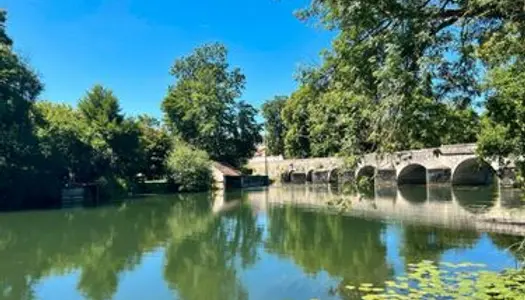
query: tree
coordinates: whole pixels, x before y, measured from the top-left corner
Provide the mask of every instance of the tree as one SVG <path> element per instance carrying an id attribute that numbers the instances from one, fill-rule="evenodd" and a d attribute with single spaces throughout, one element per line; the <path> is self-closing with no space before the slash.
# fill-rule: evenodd
<path id="1" fill-rule="evenodd" d="M 308 82 L 301 82 L 298 91 L 317 90 L 315 105 L 310 105 L 310 112 L 290 122 L 287 135 L 291 144 L 301 136 L 309 138 L 309 147 L 303 142 L 303 149 L 311 149 L 311 155 L 329 155 L 343 148 L 342 154 L 360 153 L 360 150 L 386 152 L 412 148 L 431 147 L 446 143 L 475 142 L 480 120 L 474 110 L 474 105 L 481 95 L 482 67 L 487 65 L 479 56 L 479 50 L 490 44 L 490 40 L 506 31 L 509 24 L 523 24 L 525 13 L 522 7 L 514 5 L 512 1 L 468 1 L 442 0 L 434 1 L 418 0 L 414 1 L 314 0 L 309 7 L 300 11 L 297 15 L 304 20 L 316 20 L 330 29 L 339 30 L 331 51 L 325 51 L 323 64 L 312 72 Z M 354 128 L 345 133 L 343 128 Z M 294 154 L 305 155 L 295 150 Z M 308 135 L 304 134 L 307 127 Z"/>
<path id="2" fill-rule="evenodd" d="M 307 86 L 303 86 L 293 93 L 289 100 L 283 109 L 281 115 L 284 125 L 287 129 L 284 139 L 285 153 L 287 157 L 298 157 L 302 158 L 310 156 L 309 117 L 309 105 L 314 99 L 312 89 Z"/>
<path id="3" fill-rule="evenodd" d="M 49 197 L 53 198 L 58 192 L 57 183 L 54 179 L 56 175 L 51 173 L 50 166 L 40 152 L 38 141 L 34 133 L 34 126 L 32 110 L 33 104 L 44 87 L 35 73 L 12 50 L 13 41 L 7 35 L 5 25 L 7 15 L 4 10 L 0 10 L 0 208 L 19 208 L 29 206 L 37 206 L 49 204 Z M 34 182 L 31 189 L 23 188 L 28 182 Z M 41 180 L 36 179 L 41 176 Z"/>
<path id="4" fill-rule="evenodd" d="M 89 143 L 89 136 L 85 133 L 89 132 L 88 124 L 79 112 L 69 105 L 63 104 L 57 104 L 45 101 L 39 101 L 35 106 L 37 115 L 42 119 L 37 128 L 37 135 L 39 139 L 42 151 L 46 154 L 47 159 L 53 162 L 52 165 L 56 168 L 58 173 L 62 174 L 61 178 L 63 183 L 72 180 L 79 182 L 90 182 L 96 178 L 95 170 L 92 164 L 94 153 L 93 148 Z M 71 174 L 74 178 L 69 178 Z"/>
<path id="5" fill-rule="evenodd" d="M 496 159 L 501 159 L 509 156 L 522 157 L 525 152 L 525 88 L 525 49 L 523 45 L 525 41 L 525 20 L 521 17 L 524 11 L 518 9 L 504 0 L 501 5 L 508 4 L 509 12 L 514 11 L 516 15 L 498 26 L 499 30 L 486 37 L 485 41 L 478 49 L 481 59 L 487 67 L 487 71 L 483 87 L 486 94 L 486 111 L 482 119 L 482 125 L 477 150 L 482 157 Z M 521 181 L 525 173 L 525 164 L 518 160 L 517 165 Z"/>
<path id="6" fill-rule="evenodd" d="M 147 115 L 140 115 L 138 118 L 138 125 L 141 133 L 140 136 L 140 140 L 144 161 L 141 171 L 148 179 L 156 179 L 164 177 L 166 174 L 165 164 L 168 154 L 172 147 L 172 139 L 167 131 L 158 120 Z"/>
<path id="7" fill-rule="evenodd" d="M 88 132 L 90 143 L 96 151 L 96 155 L 94 161 L 99 174 L 115 174 L 124 178 L 130 179 L 136 175 L 140 169 L 141 148 L 139 139 L 140 133 L 139 127 L 132 119 L 128 119 L 122 114 L 118 100 L 111 91 L 99 85 L 95 85 L 78 104 L 79 111 L 88 124 L 89 132 Z"/>
<path id="8" fill-rule="evenodd" d="M 178 59 L 170 70 L 176 80 L 175 84 L 169 88 L 169 92 L 162 104 L 168 126 L 177 135 L 190 144 L 209 153 L 211 159 L 222 161 L 238 166 L 254 153 L 256 144 L 259 139 L 253 133 L 258 126 L 253 118 L 248 117 L 254 111 L 249 104 L 237 104 L 236 99 L 241 96 L 245 83 L 245 77 L 238 68 L 230 69 L 227 59 L 227 50 L 223 45 L 217 43 L 205 45 L 194 50 L 189 56 Z M 247 128 L 251 133 L 247 134 Z"/>
<path id="9" fill-rule="evenodd" d="M 256 151 L 256 145 L 262 143 L 262 138 L 261 133 L 262 129 L 262 125 L 258 123 L 255 118 L 257 114 L 257 110 L 252 106 L 244 101 L 240 101 L 236 106 L 236 119 L 237 135 L 235 138 L 235 143 L 236 149 L 235 153 L 226 160 L 236 166 L 241 166 L 246 163 L 247 159 L 253 157 Z"/>
<path id="10" fill-rule="evenodd" d="M 269 155 L 283 155 L 285 152 L 285 147 L 284 138 L 286 131 L 283 120 L 281 116 L 282 111 L 288 99 L 288 96 L 277 96 L 273 99 L 265 102 L 262 107 L 262 114 L 265 120 L 265 141 L 267 149 Z"/>

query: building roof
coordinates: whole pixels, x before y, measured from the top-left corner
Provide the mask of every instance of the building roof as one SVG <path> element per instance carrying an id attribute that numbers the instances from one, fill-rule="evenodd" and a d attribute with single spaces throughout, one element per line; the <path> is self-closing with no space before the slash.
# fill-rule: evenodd
<path id="1" fill-rule="evenodd" d="M 225 163 L 213 162 L 213 167 L 220 171 L 224 176 L 242 176 L 242 173 L 238 170 L 231 166 Z"/>

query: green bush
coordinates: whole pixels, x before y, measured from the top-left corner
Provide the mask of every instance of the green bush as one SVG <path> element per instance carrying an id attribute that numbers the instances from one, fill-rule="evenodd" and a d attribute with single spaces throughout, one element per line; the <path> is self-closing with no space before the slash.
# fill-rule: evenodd
<path id="1" fill-rule="evenodd" d="M 192 147 L 186 144 L 179 142 L 169 155 L 167 162 L 167 167 L 169 179 L 178 186 L 179 191 L 200 191 L 209 190 L 212 186 L 211 160 L 206 152 Z"/>
<path id="2" fill-rule="evenodd" d="M 130 184 L 124 179 L 112 176 L 102 176 L 95 181 L 98 187 L 99 191 L 98 197 L 99 197 L 98 201 L 106 201 L 115 199 L 124 198 L 128 196 L 130 191 Z"/>

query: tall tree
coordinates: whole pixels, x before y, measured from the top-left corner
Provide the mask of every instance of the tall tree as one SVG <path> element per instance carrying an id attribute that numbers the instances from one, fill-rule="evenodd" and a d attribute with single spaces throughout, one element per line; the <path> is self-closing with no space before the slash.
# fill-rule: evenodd
<path id="1" fill-rule="evenodd" d="M 482 129 L 480 133 L 477 150 L 483 157 L 501 159 L 508 156 L 522 157 L 525 152 L 525 50 L 525 22 L 520 24 L 508 24 L 504 31 L 492 37 L 480 51 L 488 66 L 489 66 L 484 87 L 487 93 L 486 112 L 482 120 Z M 516 161 L 522 184 L 525 173 L 525 164 L 521 161 Z"/>
<path id="2" fill-rule="evenodd" d="M 281 114 L 284 107 L 288 98 L 287 96 L 277 96 L 273 99 L 265 102 L 262 107 L 262 114 L 265 120 L 265 142 L 267 149 L 269 155 L 284 155 L 285 151 L 285 147 L 284 138 L 286 132 L 286 128 L 283 121 Z"/>
<path id="3" fill-rule="evenodd" d="M 147 115 L 140 115 L 138 118 L 138 125 L 141 132 L 140 139 L 144 160 L 141 172 L 148 178 L 155 179 L 164 177 L 166 174 L 165 162 L 172 147 L 173 142 L 171 137 L 160 121 Z"/>
<path id="4" fill-rule="evenodd" d="M 89 137 L 86 133 L 90 131 L 87 123 L 81 114 L 71 106 L 64 104 L 57 104 L 46 101 L 38 101 L 35 106 L 37 115 L 41 118 L 41 122 L 37 127 L 37 134 L 40 141 L 42 151 L 46 154 L 47 159 L 51 161 L 55 169 L 64 175 L 61 177 L 63 184 L 71 180 L 78 182 L 89 182 L 95 179 L 96 175 L 96 171 L 93 166 L 93 159 L 94 153 L 93 148 L 89 142 Z"/>
<path id="5" fill-rule="evenodd" d="M 256 121 L 257 110 L 251 105 L 241 100 L 236 106 L 236 117 L 237 135 L 235 139 L 236 150 L 235 153 L 236 157 L 232 156 L 228 161 L 233 162 L 234 165 L 241 166 L 245 163 L 247 159 L 253 157 L 256 151 L 256 145 L 262 142 L 261 130 L 263 126 Z"/>
<path id="6" fill-rule="evenodd" d="M 176 61 L 171 69 L 171 73 L 176 79 L 175 84 L 169 88 L 168 94 L 162 104 L 168 126 L 185 141 L 209 153 L 212 159 L 226 162 L 237 166 L 254 154 L 257 138 L 242 139 L 248 137 L 242 133 L 244 129 L 240 127 L 240 118 L 249 121 L 244 128 L 249 128 L 257 126 L 254 119 L 248 120 L 241 115 L 252 110 L 248 104 L 243 104 L 240 110 L 236 101 L 241 95 L 245 85 L 245 77 L 238 68 L 230 68 L 227 59 L 227 48 L 223 45 L 216 43 L 202 46 L 194 50 L 191 54 Z"/>
<path id="7" fill-rule="evenodd" d="M 139 172 L 141 164 L 141 150 L 139 138 L 140 134 L 139 126 L 131 119 L 127 119 L 121 112 L 120 106 L 117 98 L 113 95 L 112 91 L 99 85 L 95 85 L 78 104 L 79 111 L 86 121 L 89 126 L 89 135 L 90 143 L 96 151 L 95 166 L 98 170 L 98 174 L 107 174 L 111 172 L 119 176 L 130 178 L 134 176 Z"/>
<path id="8" fill-rule="evenodd" d="M 26 63 L 21 60 L 12 50 L 13 41 L 7 36 L 5 23 L 7 16 L 5 10 L 0 10 L 0 208 L 20 207 L 47 201 L 46 194 L 57 190 L 52 187 L 56 184 L 50 182 L 56 174 L 50 174 L 46 160 L 42 157 L 34 131 L 32 108 L 34 102 L 44 87 L 37 76 Z M 35 181 L 31 189 L 22 188 L 29 181 Z M 43 177 L 38 182 L 37 177 Z"/>
<path id="9" fill-rule="evenodd" d="M 296 155 L 305 155 L 296 148 L 311 149 L 311 155 L 328 155 L 340 149 L 347 149 L 343 153 L 353 153 L 360 143 L 368 151 L 392 151 L 409 148 L 418 148 L 436 146 L 440 144 L 474 142 L 480 125 L 475 107 L 485 92 L 482 86 L 484 74 L 483 68 L 494 64 L 480 56 L 486 48 L 497 48 L 504 39 L 520 39 L 525 19 L 525 6 L 509 0 L 496 1 L 476 0 L 471 1 L 455 0 L 376 1 L 360 0 L 314 0 L 309 7 L 298 12 L 298 16 L 304 20 L 314 20 L 338 32 L 331 50 L 325 52 L 323 65 L 316 70 L 313 82 L 301 83 L 298 93 L 321 85 L 321 94 L 316 96 L 315 105 L 309 105 L 310 113 L 301 113 L 305 117 L 288 120 L 288 149 Z M 299 137 L 308 138 L 309 144 L 305 143 L 297 143 Z M 355 137 L 358 131 L 362 140 L 356 144 Z M 356 128 L 351 131 L 344 132 L 343 128 Z M 290 101 L 288 105 L 293 106 L 295 101 Z"/>
<path id="10" fill-rule="evenodd" d="M 309 157 L 311 152 L 310 149 L 311 142 L 309 132 L 309 109 L 310 103 L 314 101 L 314 94 L 309 86 L 303 84 L 297 91 L 293 93 L 283 109 L 281 115 L 284 125 L 287 129 L 284 139 L 285 151 L 285 155 L 288 157 L 301 157 L 299 158 Z"/>

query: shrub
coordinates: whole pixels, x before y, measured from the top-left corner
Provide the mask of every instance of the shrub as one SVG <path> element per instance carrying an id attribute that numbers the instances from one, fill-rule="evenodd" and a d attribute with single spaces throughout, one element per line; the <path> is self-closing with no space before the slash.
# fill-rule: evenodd
<path id="1" fill-rule="evenodd" d="M 211 188 L 212 184 L 211 161 L 207 153 L 186 144 L 179 142 L 170 153 L 167 162 L 167 167 L 169 179 L 179 187 L 179 191 L 203 191 Z"/>
<path id="2" fill-rule="evenodd" d="M 99 199 L 96 201 L 106 201 L 116 199 L 124 198 L 128 196 L 130 191 L 129 186 L 131 184 L 124 179 L 113 176 L 102 176 L 95 181 L 99 189 L 98 194 Z"/>

